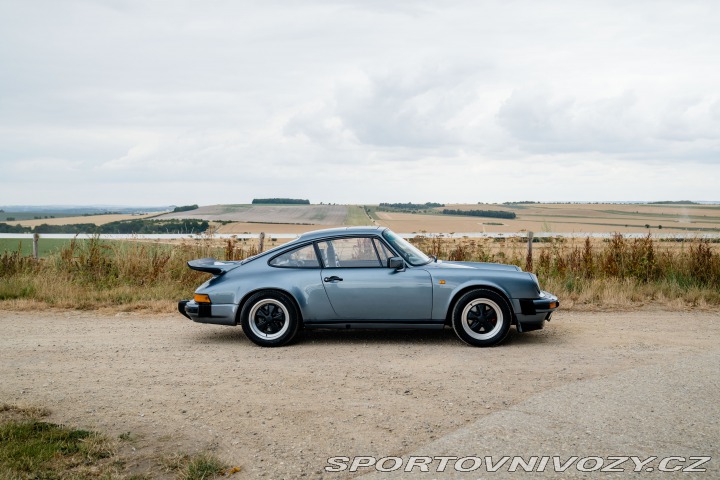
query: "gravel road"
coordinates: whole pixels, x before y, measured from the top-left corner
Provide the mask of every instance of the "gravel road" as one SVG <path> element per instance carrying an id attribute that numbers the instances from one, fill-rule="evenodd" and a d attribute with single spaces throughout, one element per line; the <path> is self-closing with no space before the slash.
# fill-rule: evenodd
<path id="1" fill-rule="evenodd" d="M 718 425 L 720 313 L 714 312 L 670 312 L 649 310 L 615 313 L 559 312 L 543 331 L 511 335 L 501 347 L 477 350 L 458 341 L 450 329 L 442 332 L 306 332 L 294 346 L 265 350 L 250 343 L 239 328 L 199 325 L 177 316 L 83 312 L 2 313 L 0 317 L 0 402 L 48 407 L 53 411 L 50 421 L 97 429 L 114 436 L 130 431 L 139 453 L 210 450 L 242 471 L 231 478 L 350 478 L 349 473 L 325 473 L 328 457 L 340 456 L 477 455 L 717 455 L 720 438 Z M 713 458 L 706 479 L 718 476 L 717 459 Z M 664 417 L 674 406 L 675 418 Z M 488 478 L 503 478 L 486 472 Z"/>

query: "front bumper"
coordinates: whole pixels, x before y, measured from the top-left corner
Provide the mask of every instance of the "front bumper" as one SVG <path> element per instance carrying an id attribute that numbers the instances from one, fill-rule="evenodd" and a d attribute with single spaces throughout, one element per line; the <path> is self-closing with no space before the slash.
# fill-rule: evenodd
<path id="1" fill-rule="evenodd" d="M 523 332 L 542 329 L 545 321 L 550 321 L 552 314 L 560 305 L 558 298 L 548 292 L 542 291 L 539 298 L 533 299 L 523 299 L 517 300 L 516 317 L 516 323 L 518 331 Z"/>
<path id="2" fill-rule="evenodd" d="M 237 325 L 236 319 L 238 306 L 233 304 L 220 304 L 198 303 L 193 300 L 182 300 L 178 302 L 178 310 L 182 315 L 195 322 L 208 324 L 231 325 Z"/>

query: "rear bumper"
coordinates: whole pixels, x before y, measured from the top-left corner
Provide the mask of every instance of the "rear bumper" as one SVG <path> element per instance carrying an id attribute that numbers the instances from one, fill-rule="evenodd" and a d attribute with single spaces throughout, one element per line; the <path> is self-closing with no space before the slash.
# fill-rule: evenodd
<path id="1" fill-rule="evenodd" d="M 559 307 L 560 303 L 557 297 L 549 293 L 542 291 L 540 297 L 535 299 L 523 299 L 517 300 L 518 305 L 516 309 L 517 329 L 521 332 L 526 332 L 534 330 L 542 329 L 545 321 L 550 321 L 553 312 Z"/>
<path id="2" fill-rule="evenodd" d="M 236 325 L 237 305 L 231 304 L 218 304 L 198 303 L 193 300 L 182 300 L 178 302 L 178 310 L 182 315 L 195 322 L 208 324 L 231 325 Z"/>

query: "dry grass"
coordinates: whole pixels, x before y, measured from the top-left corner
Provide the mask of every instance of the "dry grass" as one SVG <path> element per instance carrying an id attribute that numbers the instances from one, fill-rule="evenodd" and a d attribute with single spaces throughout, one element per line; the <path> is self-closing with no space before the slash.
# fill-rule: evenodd
<path id="1" fill-rule="evenodd" d="M 0 424 L 10 421 L 29 420 L 37 420 L 46 417 L 50 414 L 50 410 L 43 407 L 31 406 L 27 406 L 3 403 L 4 404 L 0 404 Z"/>
<path id="2" fill-rule="evenodd" d="M 109 307 L 125 311 L 143 309 L 167 311 L 171 305 L 169 301 L 189 297 L 198 285 L 207 279 L 208 275 L 188 269 L 186 262 L 192 259 L 210 257 L 232 260 L 241 259 L 257 253 L 257 246 L 229 240 L 221 244 L 210 239 L 195 240 L 172 246 L 159 243 L 137 242 L 104 242 L 95 238 L 84 242 L 72 242 L 54 254 L 36 261 L 17 252 L 6 252 L 0 255 L 0 299 L 6 308 L 47 307 L 77 309 L 95 309 L 101 307 Z"/>
<path id="3" fill-rule="evenodd" d="M 214 478 L 219 475 L 224 474 L 228 467 L 214 456 L 206 453 L 191 455 L 181 453 L 177 453 L 160 458 L 164 473 L 174 473 L 177 478 L 185 480 L 201 480 Z M 232 474 L 241 470 L 238 468 L 232 468 Z"/>
<path id="4" fill-rule="evenodd" d="M 538 275 L 544 288 L 560 296 L 565 308 L 629 308 L 653 304 L 659 304 L 674 309 L 711 307 L 720 305 L 720 244 L 697 240 L 670 242 L 645 238 L 629 240 L 618 235 L 607 240 L 559 239 L 534 243 L 532 265 L 528 262 L 526 241 L 521 239 L 452 239 L 437 237 L 418 237 L 413 240 L 422 250 L 441 259 L 515 264 Z M 257 241 L 215 240 L 207 238 L 169 245 L 156 242 L 105 242 L 95 239 L 84 242 L 71 242 L 56 253 L 38 261 L 13 251 L 0 255 L 0 300 L 3 308 L 17 310 L 54 308 L 67 309 L 111 309 L 119 311 L 175 312 L 177 299 L 187 298 L 209 275 L 188 269 L 185 262 L 192 259 L 210 257 L 228 260 L 238 260 L 257 253 Z"/>
<path id="5" fill-rule="evenodd" d="M 527 257 L 527 242 L 523 239 L 451 239 L 436 237 L 420 237 L 413 240 L 421 249 L 442 259 L 465 261 L 496 262 L 514 264 L 537 274 L 544 289 L 556 294 L 562 299 L 564 308 L 581 309 L 604 308 L 633 308 L 648 305 L 662 305 L 671 309 L 704 308 L 720 305 L 720 244 L 697 240 L 671 242 L 654 240 L 649 237 L 630 240 L 617 235 L 610 239 L 603 240 L 558 238 L 533 244 L 533 257 L 531 265 Z"/>

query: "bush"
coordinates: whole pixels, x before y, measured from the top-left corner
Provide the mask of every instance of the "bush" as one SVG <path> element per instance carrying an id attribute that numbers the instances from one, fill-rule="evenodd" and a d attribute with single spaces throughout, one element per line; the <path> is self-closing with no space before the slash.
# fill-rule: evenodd
<path id="1" fill-rule="evenodd" d="M 173 213 L 189 211 L 195 210 L 199 208 L 200 207 L 196 204 L 192 204 L 194 205 L 181 206 L 177 207 L 174 208 Z"/>

